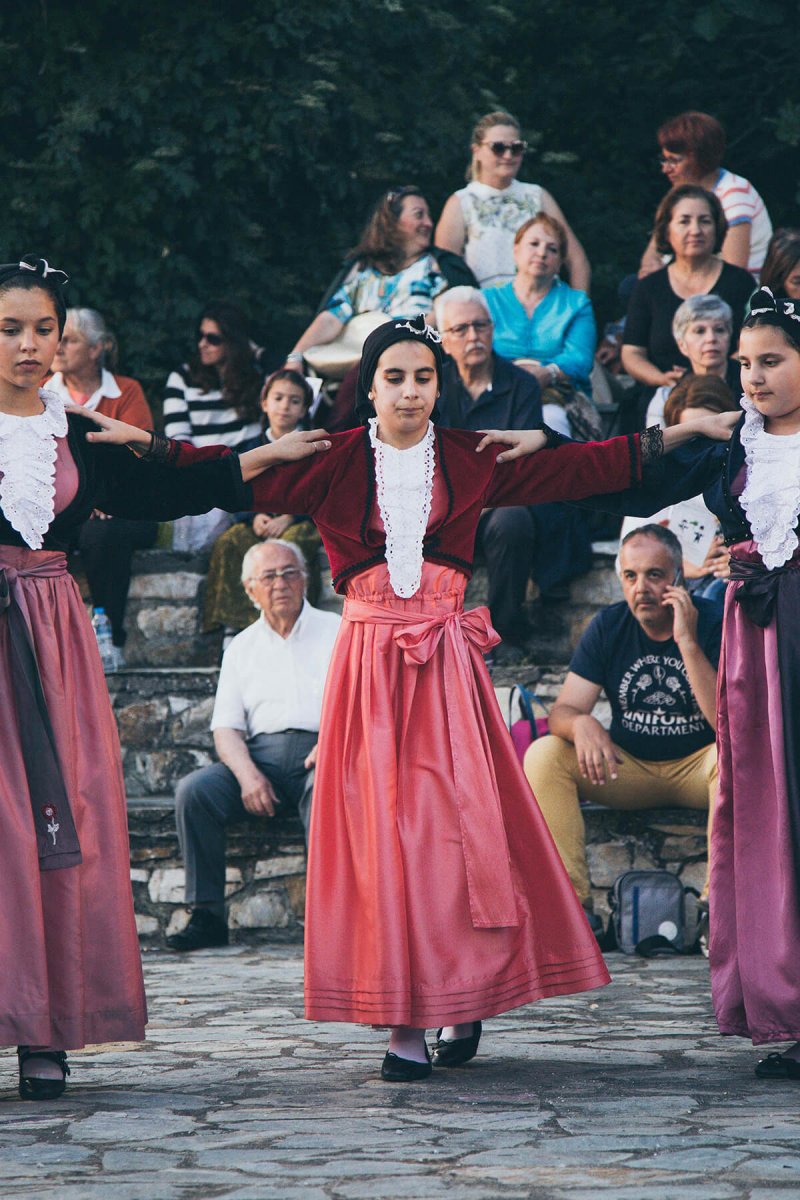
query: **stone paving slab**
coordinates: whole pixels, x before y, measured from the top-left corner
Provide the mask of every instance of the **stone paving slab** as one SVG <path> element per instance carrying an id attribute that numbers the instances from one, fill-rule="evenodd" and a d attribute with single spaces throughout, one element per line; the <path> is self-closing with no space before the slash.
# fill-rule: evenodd
<path id="1" fill-rule="evenodd" d="M 70 1092 L 50 1106 L 20 1102 L 13 1084 L 14 1059 L 6 1053 L 0 1093 L 0 1196 L 47 1200 L 484 1200 L 787 1200 L 800 1194 L 800 1087 L 796 1084 L 756 1081 L 751 1068 L 763 1051 L 717 1035 L 709 1003 L 707 963 L 699 958 L 647 961 L 609 955 L 612 986 L 580 996 L 548 1000 L 488 1021 L 479 1058 L 461 1070 L 439 1071 L 420 1085 L 386 1085 L 377 1078 L 386 1034 L 359 1026 L 310 1024 L 301 1019 L 302 952 L 298 946 L 234 947 L 182 957 L 161 952 L 145 953 L 151 1016 L 148 1042 L 136 1047 L 115 1046 L 73 1054 Z"/>

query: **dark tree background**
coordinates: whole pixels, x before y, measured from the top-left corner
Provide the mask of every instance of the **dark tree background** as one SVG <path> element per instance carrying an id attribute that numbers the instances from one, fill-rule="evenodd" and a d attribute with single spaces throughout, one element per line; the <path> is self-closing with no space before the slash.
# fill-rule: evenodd
<path id="1" fill-rule="evenodd" d="M 552 189 L 586 248 L 596 274 L 592 295 L 601 321 L 616 315 L 615 288 L 620 276 L 635 267 L 664 185 L 656 165 L 655 127 L 667 116 L 692 107 L 715 113 L 729 131 L 726 165 L 753 180 L 766 199 L 775 223 L 798 224 L 800 5 L 779 0 L 538 0 L 338 0 L 226 0 L 170 0 L 41 0 L 0 12 L 0 104 L 6 202 L 3 257 L 34 250 L 71 272 L 70 302 L 100 308 L 120 335 L 123 371 L 141 377 L 155 400 L 168 369 L 188 351 L 200 305 L 211 296 L 235 297 L 252 315 L 255 335 L 280 358 L 307 321 L 344 251 L 354 242 L 372 201 L 388 185 L 418 182 L 437 217 L 444 198 L 463 182 L 471 125 L 484 111 L 501 106 L 518 114 L 532 147 L 521 174 Z"/>

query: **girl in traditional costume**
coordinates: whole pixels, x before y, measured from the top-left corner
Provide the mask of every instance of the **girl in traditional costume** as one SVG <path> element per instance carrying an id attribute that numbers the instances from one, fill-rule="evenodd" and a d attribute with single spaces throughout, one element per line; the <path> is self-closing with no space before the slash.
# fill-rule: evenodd
<path id="1" fill-rule="evenodd" d="M 151 461 L 140 461 L 121 446 L 93 445 L 89 423 L 66 413 L 60 396 L 37 386 L 49 370 L 67 314 L 61 290 L 68 277 L 38 258 L 0 266 L 0 711 L 0 817 L 3 831 L 0 840 L 0 1045 L 18 1045 L 20 1095 L 23 1099 L 48 1100 L 62 1094 L 69 1069 L 65 1051 L 92 1043 L 140 1040 L 144 1035 L 146 1009 L 132 900 L 125 798 L 117 733 L 94 634 L 79 592 L 66 567 L 66 550 L 73 535 L 95 508 L 125 518 L 165 519 L 208 509 L 213 504 L 244 508 L 238 461 L 231 451 L 178 472 L 170 467 L 167 441 L 140 435 Z"/>
<path id="2" fill-rule="evenodd" d="M 366 425 L 328 439 L 322 431 L 293 435 L 241 455 L 243 477 L 254 480 L 248 508 L 303 512 L 315 519 L 331 563 L 334 586 L 345 595 L 343 618 L 326 685 L 312 813 L 307 883 L 305 1002 L 308 1019 L 364 1023 L 392 1028 L 381 1077 L 394 1082 L 422 1079 L 432 1072 L 425 1029 L 438 1028 L 433 1062 L 455 1067 L 476 1054 L 482 1019 L 537 999 L 599 987 L 610 980 L 605 964 L 519 765 L 494 694 L 484 655 L 498 641 L 485 608 L 463 610 L 478 520 L 485 507 L 545 502 L 616 490 L 641 479 L 642 462 L 661 452 L 661 430 L 598 444 L 564 444 L 544 430 L 492 435 L 437 429 L 431 420 L 442 377 L 439 335 L 420 319 L 385 323 L 365 342 L 359 382 L 359 411 Z M 663 432 L 665 445 L 679 444 L 698 430 L 685 424 Z M 278 466 L 294 445 L 313 458 Z M 123 435 L 109 427 L 96 437 L 143 438 L 137 430 Z M 199 453 L 181 447 L 175 465 Z"/>

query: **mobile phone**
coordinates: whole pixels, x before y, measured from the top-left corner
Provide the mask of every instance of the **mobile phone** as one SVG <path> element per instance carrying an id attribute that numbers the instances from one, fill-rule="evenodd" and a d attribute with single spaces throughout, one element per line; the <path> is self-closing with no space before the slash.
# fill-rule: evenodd
<path id="1" fill-rule="evenodd" d="M 672 585 L 674 587 L 685 587 L 685 579 L 684 574 L 682 568 L 679 568 L 676 572 Z"/>

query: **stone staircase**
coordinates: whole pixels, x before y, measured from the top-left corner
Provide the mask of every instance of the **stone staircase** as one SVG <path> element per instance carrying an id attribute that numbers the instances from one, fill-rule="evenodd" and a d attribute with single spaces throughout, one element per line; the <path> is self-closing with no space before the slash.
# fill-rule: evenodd
<path id="1" fill-rule="evenodd" d="M 209 728 L 221 650 L 221 634 L 203 635 L 199 622 L 208 556 L 151 549 L 135 554 L 127 623 L 126 669 L 107 678 L 119 729 L 128 802 L 131 843 L 131 874 L 139 932 L 145 942 L 159 944 L 167 933 L 181 928 L 188 915 L 182 902 L 184 877 L 174 826 L 174 790 L 180 778 L 213 760 L 213 744 Z M 230 923 L 236 940 L 290 940 L 302 937 L 305 861 L 302 829 L 296 817 L 286 814 L 269 821 L 251 821 L 230 831 L 227 866 Z M 630 866 L 668 866 L 697 887 L 703 881 L 705 850 L 703 815 L 663 810 L 655 814 L 619 814 L 598 807 L 585 810 L 590 866 L 598 911 L 605 911 L 605 892 L 620 871 Z M 621 597 L 614 569 L 615 544 L 596 544 L 592 572 L 573 582 L 562 602 L 545 604 L 533 599 L 529 609 L 535 633 L 530 642 L 530 662 L 511 668 L 496 668 L 492 672 L 499 703 L 506 714 L 512 683 L 525 682 L 549 705 L 561 686 L 571 650 L 596 609 Z M 466 594 L 468 608 L 486 602 L 486 570 L 478 568 Z M 321 606 L 336 611 L 342 602 L 328 587 Z"/>

